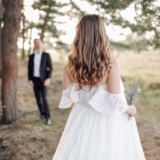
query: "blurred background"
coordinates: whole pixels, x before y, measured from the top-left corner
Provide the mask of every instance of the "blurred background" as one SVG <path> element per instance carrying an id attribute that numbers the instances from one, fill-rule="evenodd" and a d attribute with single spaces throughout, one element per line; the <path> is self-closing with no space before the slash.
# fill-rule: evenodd
<path id="1" fill-rule="evenodd" d="M 62 91 L 62 72 L 75 35 L 76 26 L 80 17 L 86 14 L 99 14 L 105 23 L 106 31 L 110 40 L 110 48 L 111 54 L 118 58 L 121 66 L 121 76 L 125 86 L 133 87 L 137 84 L 141 89 L 142 93 L 136 105 L 138 112 L 136 119 L 139 132 L 142 144 L 147 160 L 160 160 L 160 0 L 68 0 L 0 0 L 0 86 L 1 90 L 0 115 L 1 122 L 0 129 L 0 160 L 51 160 L 71 109 L 58 109 L 58 106 Z M 51 126 L 46 126 L 44 121 L 39 121 L 39 114 L 32 88 L 28 86 L 27 71 L 28 56 L 33 53 L 33 39 L 40 38 L 43 43 L 43 50 L 49 53 L 52 59 L 54 71 L 53 72 L 50 86 L 48 88 L 48 99 L 50 107 L 52 123 Z"/>

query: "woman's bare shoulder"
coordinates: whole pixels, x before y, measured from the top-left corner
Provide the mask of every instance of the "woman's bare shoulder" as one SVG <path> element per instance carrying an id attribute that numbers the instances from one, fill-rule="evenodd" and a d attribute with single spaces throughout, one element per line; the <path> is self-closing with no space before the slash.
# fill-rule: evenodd
<path id="1" fill-rule="evenodd" d="M 68 60 L 64 66 L 64 70 L 72 82 L 74 82 L 74 79 L 71 72 L 71 68 L 69 67 L 69 63 Z"/>
<path id="2" fill-rule="evenodd" d="M 119 60 L 115 57 L 111 55 L 110 58 L 110 62 L 114 64 L 120 63 L 119 62 Z"/>
<path id="3" fill-rule="evenodd" d="M 110 69 L 115 68 L 120 68 L 119 61 L 116 57 L 112 56 L 110 56 Z"/>
<path id="4" fill-rule="evenodd" d="M 69 66 L 69 62 L 67 61 L 64 66 L 64 70 L 68 73 L 66 74 L 70 74 L 70 70 L 71 70 Z"/>

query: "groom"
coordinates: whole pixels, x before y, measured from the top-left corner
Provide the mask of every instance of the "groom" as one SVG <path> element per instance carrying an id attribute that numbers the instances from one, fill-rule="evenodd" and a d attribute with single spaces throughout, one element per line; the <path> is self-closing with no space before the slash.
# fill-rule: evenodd
<path id="1" fill-rule="evenodd" d="M 51 59 L 49 54 L 43 51 L 42 50 L 42 43 L 40 39 L 34 39 L 34 46 L 35 52 L 29 56 L 28 67 L 28 78 L 30 86 L 33 87 L 34 92 L 38 107 L 39 107 L 40 115 L 40 119 L 42 119 L 46 118 L 46 124 L 51 124 L 50 116 L 50 112 L 49 107 L 46 96 L 47 94 L 47 87 L 50 83 L 50 80 L 52 72 L 52 64 Z"/>

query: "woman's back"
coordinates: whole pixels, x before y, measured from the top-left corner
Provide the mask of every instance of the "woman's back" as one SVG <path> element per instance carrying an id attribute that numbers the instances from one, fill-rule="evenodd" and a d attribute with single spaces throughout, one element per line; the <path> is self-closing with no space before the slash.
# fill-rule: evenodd
<path id="1" fill-rule="evenodd" d="M 71 111 L 69 116 L 59 144 L 52 160 L 91 160 L 102 160 L 106 159 L 113 160 L 145 160 L 144 153 L 140 141 L 134 116 L 131 121 L 128 121 L 128 115 L 124 113 L 128 108 L 125 98 L 124 93 L 124 88 L 122 83 L 119 78 L 120 88 L 120 93 L 116 94 L 112 94 L 108 92 L 108 84 L 100 84 L 91 87 L 86 85 L 78 89 L 80 85 L 76 82 L 72 82 L 68 76 L 68 75 L 64 70 L 64 77 L 66 77 L 64 84 L 69 84 L 69 86 L 63 91 L 61 100 L 58 108 L 69 108 L 72 104 L 74 105 Z"/>
<path id="2" fill-rule="evenodd" d="M 62 97 L 58 108 L 68 108 L 73 106 L 69 116 L 57 149 L 52 160 L 145 160 L 143 150 L 140 141 L 134 116 L 131 121 L 128 121 L 128 115 L 135 116 L 135 107 L 133 111 L 128 107 L 125 97 L 123 84 L 120 78 L 120 69 L 118 60 L 110 55 L 108 47 L 108 39 L 103 22 L 98 15 L 86 15 L 78 22 L 76 34 L 73 44 L 73 48 L 68 58 L 68 61 L 64 68 L 63 75 L 63 88 Z"/>
<path id="3" fill-rule="evenodd" d="M 107 85 L 108 87 L 108 92 L 113 93 L 120 93 L 120 70 L 119 63 L 117 59 L 115 57 L 111 56 L 108 69 L 104 72 L 103 71 L 103 75 L 101 79 L 101 80 L 91 87 L 95 88 L 93 87 L 97 86 L 102 85 Z M 71 83 L 78 83 L 78 80 L 74 78 L 71 70 L 69 67 L 68 62 L 65 66 L 63 75 L 65 80 L 64 85 L 63 85 L 65 90 L 66 89 L 67 89 Z"/>

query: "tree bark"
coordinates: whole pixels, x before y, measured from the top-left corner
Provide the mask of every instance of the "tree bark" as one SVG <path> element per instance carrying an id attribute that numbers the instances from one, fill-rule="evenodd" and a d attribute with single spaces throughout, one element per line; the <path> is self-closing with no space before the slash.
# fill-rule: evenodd
<path id="1" fill-rule="evenodd" d="M 22 33 L 23 42 L 22 53 L 22 57 L 21 57 L 23 61 L 25 58 L 25 47 L 24 49 L 25 41 L 25 19 L 24 10 L 22 16 L 22 20 L 23 24 L 22 22 L 23 26 Z"/>
<path id="2" fill-rule="evenodd" d="M 23 5 L 23 0 L 7 0 L 6 3 L 6 7 L 4 15 L 4 26 L 2 30 L 2 68 L 3 72 L 2 77 L 2 86 L 1 95 L 3 110 L 3 114 L 1 122 L 4 124 L 8 124 L 16 120 L 18 116 L 17 99 L 16 97 L 17 93 L 17 82 L 18 78 L 17 73 L 17 39 L 19 34 L 20 24 L 21 12 Z"/>
<path id="3" fill-rule="evenodd" d="M 2 27 L 1 26 L 3 14 L 2 7 L 3 9 L 2 4 L 2 0 L 0 0 L 0 78 L 2 78 L 2 64 L 1 51 L 1 33 Z"/>

